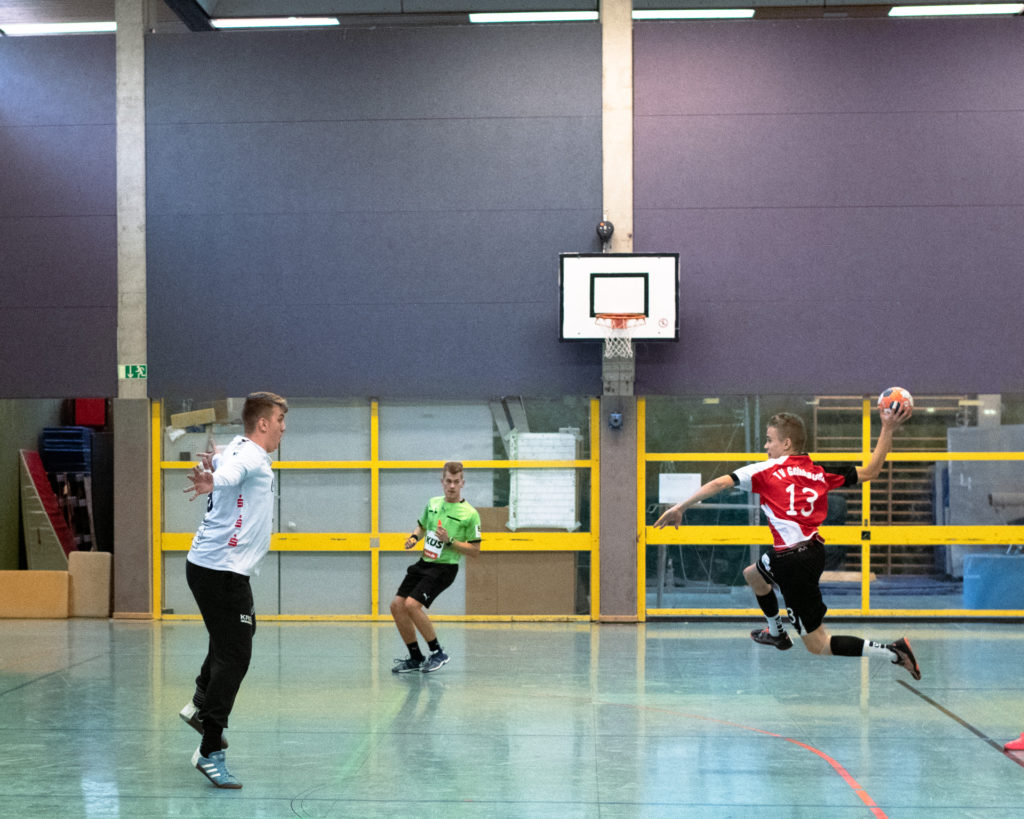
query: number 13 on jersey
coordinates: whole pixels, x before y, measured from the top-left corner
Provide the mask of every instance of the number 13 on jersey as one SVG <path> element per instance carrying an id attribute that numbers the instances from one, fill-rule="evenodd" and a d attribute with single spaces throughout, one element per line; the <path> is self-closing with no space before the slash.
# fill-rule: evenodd
<path id="1" fill-rule="evenodd" d="M 786 510 L 788 515 L 793 517 L 800 515 L 807 518 L 813 514 L 815 502 L 820 496 L 819 492 L 808 487 L 798 487 L 791 484 L 786 487 L 786 491 L 789 496 L 789 508 Z"/>

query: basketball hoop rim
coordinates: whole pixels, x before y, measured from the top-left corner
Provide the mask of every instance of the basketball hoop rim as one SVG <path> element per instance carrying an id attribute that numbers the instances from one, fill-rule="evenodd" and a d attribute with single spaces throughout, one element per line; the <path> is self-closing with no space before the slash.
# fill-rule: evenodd
<path id="1" fill-rule="evenodd" d="M 645 323 L 646 319 L 646 315 L 642 313 L 597 313 L 595 316 L 595 323 L 601 326 L 609 327 L 614 330 L 623 330 L 631 326 L 635 326 Z"/>

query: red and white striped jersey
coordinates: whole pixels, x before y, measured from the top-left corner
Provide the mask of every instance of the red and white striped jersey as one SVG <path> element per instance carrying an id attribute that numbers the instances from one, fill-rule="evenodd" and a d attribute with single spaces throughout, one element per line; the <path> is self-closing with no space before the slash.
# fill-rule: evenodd
<path id="1" fill-rule="evenodd" d="M 786 456 L 745 466 L 730 473 L 741 489 L 760 494 L 762 508 L 767 518 L 776 549 L 785 549 L 815 536 L 828 511 L 827 494 L 830 490 L 858 483 L 855 466 L 842 466 L 837 473 L 829 472 L 811 460 L 807 454 Z"/>

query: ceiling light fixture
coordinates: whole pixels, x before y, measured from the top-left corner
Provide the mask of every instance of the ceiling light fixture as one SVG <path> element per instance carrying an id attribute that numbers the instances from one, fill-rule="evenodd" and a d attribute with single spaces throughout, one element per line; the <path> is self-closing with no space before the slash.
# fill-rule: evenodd
<path id="1" fill-rule="evenodd" d="M 13 23 L 0 25 L 0 32 L 8 36 L 36 36 L 74 34 L 109 33 L 116 31 L 116 22 L 111 21 L 105 22 L 69 23 Z"/>
<path id="2" fill-rule="evenodd" d="M 893 6 L 888 13 L 890 17 L 956 16 L 1005 14 L 1010 15 L 1020 14 L 1024 9 L 1024 3 L 984 3 L 980 4 Z"/>
<path id="3" fill-rule="evenodd" d="M 649 10 L 634 10 L 631 17 L 635 20 L 686 20 L 709 19 L 735 19 L 752 18 L 755 14 L 755 10 L 751 8 L 737 8 L 735 9 L 671 9 Z"/>
<path id="4" fill-rule="evenodd" d="M 495 13 L 468 13 L 470 23 L 514 23 L 537 22 L 570 22 L 593 21 L 599 19 L 599 13 L 595 11 L 551 11 L 547 12 L 517 12 Z"/>
<path id="5" fill-rule="evenodd" d="M 210 23 L 215 29 L 242 29 L 265 28 L 303 27 L 315 27 L 336 26 L 340 24 L 336 17 L 263 17 L 261 18 L 211 18 Z"/>

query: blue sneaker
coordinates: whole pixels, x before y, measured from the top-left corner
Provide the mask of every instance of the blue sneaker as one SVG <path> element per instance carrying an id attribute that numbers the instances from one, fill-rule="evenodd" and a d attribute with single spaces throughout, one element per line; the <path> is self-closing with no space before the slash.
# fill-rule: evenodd
<path id="1" fill-rule="evenodd" d="M 198 715 L 198 710 L 194 703 L 190 702 L 180 710 L 179 715 L 184 722 L 195 730 L 201 735 L 205 732 L 201 721 Z M 226 731 L 222 735 L 221 746 L 222 750 L 228 748 L 228 741 L 226 737 Z"/>
<path id="2" fill-rule="evenodd" d="M 200 749 L 197 748 L 192 758 L 192 764 L 209 779 L 217 788 L 234 789 L 240 789 L 243 785 L 227 770 L 224 750 L 213 752 L 208 758 L 200 756 Z"/>
<path id="3" fill-rule="evenodd" d="M 434 652 L 424 661 L 420 667 L 420 671 L 424 673 L 432 672 L 439 669 L 450 660 L 449 656 L 439 649 L 438 651 Z"/>
<path id="4" fill-rule="evenodd" d="M 417 661 L 410 658 L 404 659 L 396 659 L 395 664 L 392 668 L 392 673 L 406 673 L 420 670 L 421 664 L 422 661 Z"/>

